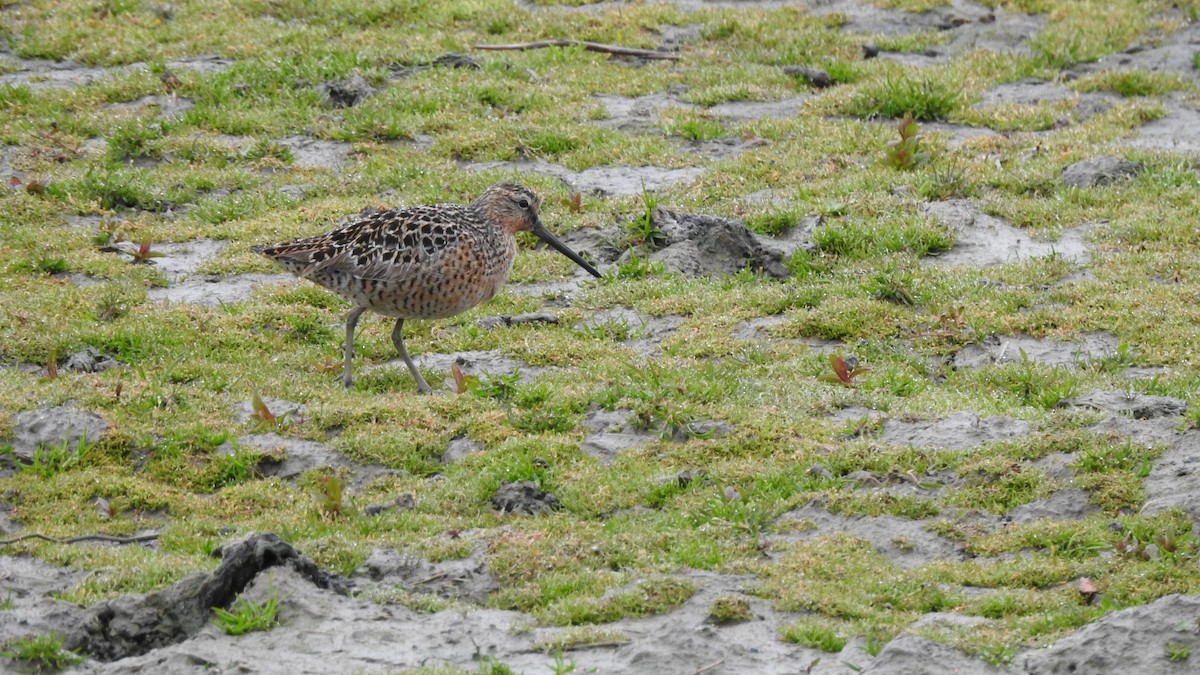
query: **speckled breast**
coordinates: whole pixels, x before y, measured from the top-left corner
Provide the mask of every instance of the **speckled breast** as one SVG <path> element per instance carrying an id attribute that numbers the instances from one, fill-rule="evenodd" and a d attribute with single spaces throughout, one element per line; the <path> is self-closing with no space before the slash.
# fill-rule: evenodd
<path id="1" fill-rule="evenodd" d="M 398 276 L 381 280 L 361 280 L 359 287 L 345 297 L 382 315 L 407 319 L 434 319 L 450 317 L 472 308 L 494 297 L 507 281 L 516 253 L 515 237 L 507 236 L 495 242 L 486 242 L 471 238 L 461 239 L 457 245 L 414 266 Z"/>

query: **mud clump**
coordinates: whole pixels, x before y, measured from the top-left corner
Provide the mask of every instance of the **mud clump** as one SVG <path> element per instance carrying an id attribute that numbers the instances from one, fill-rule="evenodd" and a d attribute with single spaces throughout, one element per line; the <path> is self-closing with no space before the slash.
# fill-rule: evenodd
<path id="1" fill-rule="evenodd" d="M 689 276 L 730 275 L 747 268 L 777 279 L 787 278 L 791 274 L 782 261 L 782 254 L 773 248 L 764 245 L 759 238 L 739 221 L 704 215 L 680 213 L 657 207 L 652 214 L 651 223 L 659 233 L 657 249 L 650 256 L 650 260 L 664 263 L 668 270 Z"/>
<path id="2" fill-rule="evenodd" d="M 531 516 L 547 514 L 559 508 L 560 504 L 556 497 L 539 489 L 533 481 L 521 481 L 503 484 L 497 491 L 492 499 L 492 506 L 501 513 L 518 513 Z"/>
<path id="3" fill-rule="evenodd" d="M 466 436 L 457 436 L 449 441 L 446 449 L 440 458 L 440 463 L 444 465 L 451 464 L 460 460 L 471 454 L 483 450 L 483 445 Z"/>
<path id="4" fill-rule="evenodd" d="M 235 442 L 227 441 L 218 446 L 217 451 L 221 456 L 232 456 L 241 451 L 256 451 L 261 454 L 254 470 L 259 474 L 289 480 L 295 479 L 307 471 L 325 467 L 355 471 L 360 467 L 340 456 L 338 452 L 329 446 L 319 442 L 287 437 L 272 432 L 241 436 Z"/>
<path id="5" fill-rule="evenodd" d="M 13 434 L 11 440 L 12 455 L 22 462 L 31 462 L 40 448 L 64 447 L 77 454 L 83 444 L 94 443 L 106 434 L 110 424 L 97 414 L 67 406 L 37 408 L 16 414 L 13 418 Z"/>
<path id="6" fill-rule="evenodd" d="M 830 76 L 826 71 L 821 69 L 802 66 L 784 66 L 782 70 L 786 74 L 796 76 L 803 79 L 812 86 L 818 88 L 826 88 L 832 86 L 833 82 Z"/>
<path id="7" fill-rule="evenodd" d="M 95 347 L 90 346 L 67 357 L 58 363 L 59 370 L 84 373 L 97 373 L 125 365 L 113 357 L 102 353 Z"/>
<path id="8" fill-rule="evenodd" d="M 1098 513 L 1100 509 L 1090 502 L 1089 494 L 1082 490 L 1070 488 L 1058 491 L 1046 498 L 1027 503 L 1016 507 L 1007 512 L 1006 516 L 1012 523 L 1027 524 L 1043 520 L 1080 520 L 1094 513 Z"/>
<path id="9" fill-rule="evenodd" d="M 360 74 L 354 74 L 347 78 L 339 80 L 330 80 L 317 85 L 317 91 L 326 97 L 330 105 L 336 108 L 347 108 L 355 106 L 367 98 L 377 93 L 377 89 L 373 87 Z"/>
<path id="10" fill-rule="evenodd" d="M 1108 155 L 1102 155 L 1077 162 L 1067 167 L 1063 172 L 1063 182 L 1067 187 L 1085 188 L 1103 186 L 1119 180 L 1135 176 L 1140 170 L 1138 165 L 1122 158 Z"/>
<path id="11" fill-rule="evenodd" d="M 289 567 L 316 586 L 346 595 L 351 587 L 350 582 L 336 575 L 322 571 L 314 563 L 276 535 L 268 533 L 251 535 L 221 548 L 222 562 L 211 575 L 196 573 L 163 590 L 140 595 L 125 596 L 101 603 L 93 608 L 84 623 L 81 634 L 73 636 L 68 642 L 70 647 L 80 649 L 103 661 L 113 661 L 142 654 L 186 640 L 209 624 L 212 607 L 226 607 L 264 569 L 279 566 Z"/>

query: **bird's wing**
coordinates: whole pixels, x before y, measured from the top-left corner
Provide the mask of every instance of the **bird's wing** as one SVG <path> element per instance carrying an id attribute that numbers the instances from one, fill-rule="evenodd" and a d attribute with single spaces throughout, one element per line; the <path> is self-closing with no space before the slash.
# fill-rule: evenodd
<path id="1" fill-rule="evenodd" d="M 324 235 L 269 248 L 266 253 L 299 276 L 312 279 L 346 276 L 362 280 L 389 283 L 399 283 L 422 271 L 431 272 L 440 269 L 447 255 L 452 255 L 459 245 L 462 237 L 461 226 L 473 216 L 459 205 L 438 205 L 413 207 L 374 213 L 346 224 Z"/>

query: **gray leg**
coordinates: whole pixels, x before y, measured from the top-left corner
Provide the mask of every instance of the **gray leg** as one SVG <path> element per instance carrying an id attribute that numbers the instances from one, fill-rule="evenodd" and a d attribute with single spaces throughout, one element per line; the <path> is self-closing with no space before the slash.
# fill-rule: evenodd
<path id="1" fill-rule="evenodd" d="M 402 340 L 402 333 L 403 319 L 398 319 L 392 333 L 392 340 L 402 358 L 405 362 L 417 384 L 419 393 L 426 394 L 432 393 L 432 389 L 426 382 L 421 375 L 417 367 L 410 357 Z"/>
<path id="2" fill-rule="evenodd" d="M 351 367 L 353 351 L 353 340 L 357 322 L 362 313 L 366 310 L 366 307 L 358 306 L 351 310 L 346 317 L 346 333 L 344 357 L 343 382 L 345 387 L 349 388 L 352 384 L 352 378 Z"/>

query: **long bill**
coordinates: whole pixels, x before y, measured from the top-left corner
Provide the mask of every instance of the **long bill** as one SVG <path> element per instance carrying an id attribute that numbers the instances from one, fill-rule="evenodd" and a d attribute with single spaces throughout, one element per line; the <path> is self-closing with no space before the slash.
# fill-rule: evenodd
<path id="1" fill-rule="evenodd" d="M 537 220 L 531 229 L 532 233 L 537 236 L 559 252 L 567 257 L 595 277 L 600 278 L 602 274 L 548 230 Z"/>

